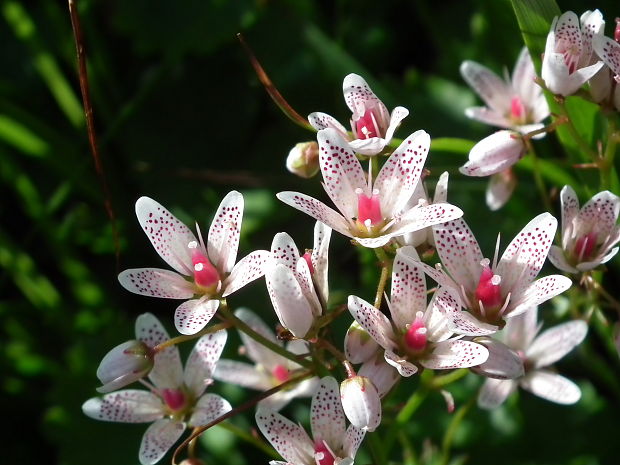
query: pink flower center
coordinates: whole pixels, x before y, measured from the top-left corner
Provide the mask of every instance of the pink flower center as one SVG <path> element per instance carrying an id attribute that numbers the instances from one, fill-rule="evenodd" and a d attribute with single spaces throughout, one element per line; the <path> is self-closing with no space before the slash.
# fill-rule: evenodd
<path id="1" fill-rule="evenodd" d="M 616 26 L 615 25 L 614 35 L 614 39 L 615 41 L 620 43 L 620 18 L 615 18 Z"/>
<path id="2" fill-rule="evenodd" d="M 218 283 L 220 279 L 219 274 L 215 267 L 211 263 L 204 253 L 199 249 L 198 245 L 194 240 L 187 246 L 191 249 L 192 257 L 192 261 L 194 269 L 194 281 L 198 286 L 209 289 L 215 287 Z"/>
<path id="3" fill-rule="evenodd" d="M 311 274 L 314 274 L 314 267 L 312 263 L 312 257 L 311 252 L 305 252 L 302 257 L 306 262 L 308 266 L 309 270 Z"/>
<path id="4" fill-rule="evenodd" d="M 335 457 L 323 440 L 315 445 L 315 458 L 317 465 L 333 465 L 335 461 Z"/>
<path id="5" fill-rule="evenodd" d="M 383 221 L 383 217 L 381 211 L 379 194 L 379 190 L 374 190 L 371 196 L 365 195 L 362 190 L 358 188 L 356 191 L 358 198 L 358 216 L 357 220 L 361 223 L 367 226 L 376 225 Z"/>
<path id="6" fill-rule="evenodd" d="M 511 118 L 517 121 L 522 121 L 525 116 L 525 108 L 522 101 L 518 96 L 514 96 L 511 100 Z"/>
<path id="7" fill-rule="evenodd" d="M 424 324 L 422 312 L 417 312 L 416 317 L 412 324 L 408 328 L 404 338 L 408 348 L 416 352 L 422 351 L 426 348 L 427 340 L 427 329 Z"/>
<path id="8" fill-rule="evenodd" d="M 280 364 L 277 364 L 272 371 L 272 375 L 281 383 L 286 381 L 290 378 L 290 374 L 288 369 L 284 366 Z"/>
<path id="9" fill-rule="evenodd" d="M 595 250 L 597 236 L 595 232 L 592 232 L 580 237 L 576 242 L 574 250 L 574 254 L 578 259 L 580 261 L 589 258 Z"/>
<path id="10" fill-rule="evenodd" d="M 375 137 L 379 137 L 379 130 L 372 110 L 369 109 L 365 111 L 364 115 L 355 121 L 356 133 L 358 139 L 366 139 Z"/>
<path id="11" fill-rule="evenodd" d="M 185 407 L 186 403 L 186 397 L 182 390 L 178 389 L 163 389 L 161 394 L 166 405 L 169 408 L 173 411 L 178 411 Z"/>
<path id="12" fill-rule="evenodd" d="M 481 302 L 485 309 L 496 309 L 502 305 L 501 287 L 500 286 L 501 279 L 498 275 L 494 275 L 488 264 L 488 260 L 483 260 L 483 269 L 479 279 L 479 282 L 475 292 L 476 302 Z"/>

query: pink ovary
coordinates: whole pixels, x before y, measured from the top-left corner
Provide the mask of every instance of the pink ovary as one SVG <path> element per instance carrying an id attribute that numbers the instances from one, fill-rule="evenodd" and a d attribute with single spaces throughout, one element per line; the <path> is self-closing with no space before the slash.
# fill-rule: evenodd
<path id="1" fill-rule="evenodd" d="M 272 371 L 272 375 L 281 383 L 286 381 L 291 378 L 290 377 L 290 373 L 288 369 L 284 366 L 280 364 L 277 364 Z"/>
<path id="2" fill-rule="evenodd" d="M 358 139 L 366 139 L 380 136 L 378 128 L 372 110 L 368 109 L 355 123 L 356 134 Z"/>
<path id="3" fill-rule="evenodd" d="M 315 458 L 317 465 L 333 465 L 335 461 L 335 457 L 326 445 L 324 441 L 320 441 L 315 446 Z"/>
<path id="4" fill-rule="evenodd" d="M 513 119 L 521 121 L 525 116 L 525 108 L 522 101 L 518 96 L 514 96 L 511 100 L 511 108 L 510 112 Z"/>
<path id="5" fill-rule="evenodd" d="M 408 348 L 416 352 L 422 351 L 426 348 L 427 340 L 427 330 L 425 326 L 424 322 L 422 318 L 421 312 L 418 312 L 414 321 L 408 328 L 404 338 L 406 344 Z"/>
<path id="6" fill-rule="evenodd" d="M 574 251 L 573 250 L 574 255 L 577 259 L 582 260 L 586 259 L 590 257 L 594 251 L 596 244 L 597 236 L 595 232 L 591 232 L 582 236 L 576 241 Z"/>
<path id="7" fill-rule="evenodd" d="M 174 411 L 181 410 L 185 406 L 186 402 L 186 397 L 181 389 L 163 389 L 161 394 L 165 403 L 167 407 Z"/>
<path id="8" fill-rule="evenodd" d="M 483 266 L 483 270 L 480 276 L 478 285 L 475 292 L 475 297 L 477 302 L 481 302 L 485 309 L 492 309 L 500 307 L 502 303 L 501 289 L 498 277 L 496 277 L 488 266 Z"/>
<path id="9" fill-rule="evenodd" d="M 308 266 L 309 270 L 311 274 L 314 274 L 314 267 L 312 263 L 312 257 L 311 252 L 305 252 L 302 257 L 306 262 Z"/>
<path id="10" fill-rule="evenodd" d="M 191 243 L 190 246 L 192 250 L 192 260 L 194 271 L 194 280 L 197 285 L 203 287 L 208 288 L 216 286 L 220 279 L 219 274 L 215 267 L 211 263 L 204 253 L 201 252 L 195 245 L 193 248 Z"/>
<path id="11" fill-rule="evenodd" d="M 365 224 L 369 220 L 371 225 L 377 225 L 383 221 L 383 217 L 381 212 L 380 201 L 378 192 L 374 192 L 370 197 L 361 192 L 358 192 L 358 216 L 357 220 L 361 223 Z"/>

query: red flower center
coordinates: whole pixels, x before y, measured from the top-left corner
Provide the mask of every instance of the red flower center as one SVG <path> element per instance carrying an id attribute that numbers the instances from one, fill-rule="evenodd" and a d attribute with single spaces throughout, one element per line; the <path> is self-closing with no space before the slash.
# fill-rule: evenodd
<path id="1" fill-rule="evenodd" d="M 356 133 L 358 139 L 366 139 L 375 137 L 379 137 L 379 131 L 375 117 L 372 111 L 369 109 L 365 111 L 364 115 L 355 121 Z"/>
<path id="2" fill-rule="evenodd" d="M 312 257 L 311 252 L 305 252 L 302 257 L 306 262 L 308 266 L 309 270 L 311 274 L 314 274 L 314 267 L 312 263 Z"/>
<path id="3" fill-rule="evenodd" d="M 577 240 L 575 245 L 574 252 L 575 257 L 580 261 L 590 258 L 595 249 L 597 236 L 595 232 L 591 232 L 582 236 Z"/>
<path id="4" fill-rule="evenodd" d="M 510 113 L 513 120 L 521 122 L 525 116 L 525 108 L 522 101 L 518 96 L 514 96 L 511 100 L 511 108 Z"/>
<path id="5" fill-rule="evenodd" d="M 174 411 L 178 411 L 185 407 L 186 401 L 186 397 L 182 390 L 178 389 L 163 389 L 161 394 L 165 403 L 167 407 Z"/>
<path id="6" fill-rule="evenodd" d="M 286 381 L 290 378 L 290 374 L 288 369 L 284 366 L 280 364 L 277 364 L 272 371 L 272 375 L 281 383 L 282 383 Z"/>
<path id="7" fill-rule="evenodd" d="M 422 351 L 426 348 L 427 340 L 427 329 L 424 324 L 422 312 L 417 312 L 416 317 L 412 324 L 408 328 L 404 338 L 406 344 L 408 348 L 416 352 Z"/>
<path id="8" fill-rule="evenodd" d="M 357 220 L 361 223 L 367 226 L 380 224 L 383 220 L 383 217 L 381 211 L 379 194 L 378 190 L 374 190 L 371 196 L 365 195 L 362 190 L 358 188 L 356 191 L 358 198 L 358 216 Z"/>
<path id="9" fill-rule="evenodd" d="M 327 446 L 323 440 L 315 445 L 315 458 L 317 465 L 334 465 L 335 460 L 335 456 L 333 454 Z"/>
<path id="10" fill-rule="evenodd" d="M 194 269 L 194 280 L 197 285 L 204 288 L 211 288 L 217 286 L 220 279 L 219 274 L 215 267 L 211 263 L 205 254 L 199 249 L 198 245 L 194 240 L 187 246 L 191 249 L 192 257 L 192 261 Z"/>
<path id="11" fill-rule="evenodd" d="M 502 303 L 501 289 L 500 284 L 501 278 L 497 275 L 494 274 L 484 259 L 483 264 L 483 269 L 479 279 L 479 282 L 475 292 L 476 302 L 481 302 L 485 309 L 494 309 L 500 307 Z"/>

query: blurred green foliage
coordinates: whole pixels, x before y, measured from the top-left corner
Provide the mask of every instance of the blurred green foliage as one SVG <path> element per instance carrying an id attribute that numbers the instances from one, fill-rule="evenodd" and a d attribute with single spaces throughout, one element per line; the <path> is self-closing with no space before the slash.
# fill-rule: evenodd
<path id="1" fill-rule="evenodd" d="M 463 110 L 478 100 L 457 73 L 463 59 L 476 60 L 495 70 L 512 67 L 523 41 L 509 0 L 383 1 L 240 0 L 126 1 L 79 0 L 78 4 L 89 62 L 89 78 L 105 175 L 111 198 L 105 198 L 88 148 L 75 65 L 75 50 L 66 3 L 52 0 L 4 0 L 0 5 L 0 53 L 3 71 L 0 75 L 0 371 L 0 405 L 6 421 L 1 463 L 56 463 L 68 465 L 134 464 L 144 426 L 99 423 L 81 415 L 81 404 L 96 393 L 95 369 L 107 349 L 132 337 L 134 318 L 147 310 L 159 315 L 171 331 L 174 303 L 130 295 L 117 284 L 116 274 L 124 268 L 161 264 L 135 220 L 132 203 L 141 195 L 151 195 L 188 223 L 206 228 L 223 194 L 234 188 L 243 192 L 246 202 L 240 254 L 268 247 L 275 232 L 288 231 L 302 248 L 312 242 L 312 220 L 282 205 L 272 195 L 279 190 L 298 190 L 325 198 L 318 181 L 292 178 L 283 167 L 286 154 L 295 143 L 315 137 L 287 121 L 263 91 L 234 35 L 241 31 L 278 88 L 301 115 L 323 110 L 344 122 L 348 116 L 341 92 L 342 77 L 351 72 L 362 74 L 390 109 L 401 104 L 412 111 L 397 133 L 400 138 L 422 127 L 434 138 L 465 138 L 437 141 L 428 163 L 431 183 L 444 169 L 452 173 L 449 199 L 464 211 L 486 254 L 491 255 L 498 230 L 508 239 L 543 208 L 537 196 L 528 159 L 518 165 L 519 185 L 513 199 L 500 212 L 489 212 L 484 203 L 485 180 L 465 178 L 456 171 L 466 158 L 468 145 L 493 131 L 464 117 Z M 610 343 L 610 328 L 597 321 L 585 345 L 561 364 L 562 371 L 581 385 L 584 398 L 574 407 L 555 406 L 523 393 L 493 413 L 472 409 L 453 435 L 453 463 L 594 465 L 617 463 L 620 362 Z M 441 441 L 452 417 L 437 394 L 422 405 L 400 439 L 403 451 L 413 451 L 420 463 L 441 463 Z M 374 257 L 357 252 L 340 236 L 334 236 L 330 280 L 334 296 L 372 295 Z M 202 439 L 211 463 L 267 463 L 268 457 L 241 443 L 230 430 L 216 428 Z M 593 193 L 579 184 L 596 177 L 548 162 L 560 148 L 553 135 L 540 144 L 541 168 L 549 184 L 559 188 L 571 179 L 582 196 Z M 233 306 L 252 302 L 254 310 L 275 321 L 264 287 L 259 281 L 229 299 Z M 561 10 L 599 8 L 609 21 L 619 14 L 617 1 L 572 1 L 560 1 Z M 479 387 L 479 379 L 472 375 L 451 387 L 458 408 L 466 404 Z M 397 413 L 415 383 L 402 383 L 386 408 L 386 419 Z M 235 405 L 252 395 L 237 388 L 215 386 Z M 232 424 L 249 432 L 252 417 L 233 419 Z M 618 282 L 618 260 L 610 265 L 608 283 Z M 349 321 L 343 317 L 333 332 L 341 337 Z M 577 305 L 571 293 L 564 299 L 565 312 Z M 370 456 L 363 451 L 356 463 L 370 463 Z M 303 413 L 306 407 L 290 406 L 287 413 Z M 105 200 L 112 204 L 113 220 L 106 215 Z M 546 310 L 551 320 L 563 310 Z M 235 353 L 234 335 L 226 352 Z M 593 121 L 585 109 L 576 113 Z M 360 263 L 370 270 L 360 276 Z M 572 161 L 581 156 L 573 147 Z"/>

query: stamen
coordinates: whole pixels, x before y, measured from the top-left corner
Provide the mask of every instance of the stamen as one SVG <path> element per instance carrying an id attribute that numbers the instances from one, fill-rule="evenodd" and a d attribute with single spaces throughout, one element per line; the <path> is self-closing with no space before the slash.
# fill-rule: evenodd
<path id="1" fill-rule="evenodd" d="M 314 267 L 312 261 L 312 253 L 311 251 L 307 251 L 303 254 L 302 258 L 306 261 L 307 264 L 311 275 L 314 274 Z"/>

